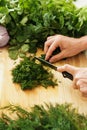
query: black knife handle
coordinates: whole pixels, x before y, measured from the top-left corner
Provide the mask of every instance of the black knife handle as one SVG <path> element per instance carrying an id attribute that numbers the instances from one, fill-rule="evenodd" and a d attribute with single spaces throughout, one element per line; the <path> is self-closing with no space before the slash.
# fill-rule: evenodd
<path id="1" fill-rule="evenodd" d="M 70 78 L 68 79 L 73 80 L 73 75 L 65 71 L 63 72 L 62 73 L 64 78 Z"/>

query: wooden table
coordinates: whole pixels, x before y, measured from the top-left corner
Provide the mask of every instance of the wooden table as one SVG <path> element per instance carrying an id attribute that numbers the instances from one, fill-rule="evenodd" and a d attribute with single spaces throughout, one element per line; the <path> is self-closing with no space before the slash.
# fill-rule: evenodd
<path id="1" fill-rule="evenodd" d="M 62 74 L 53 70 L 52 69 L 52 74 L 53 72 L 56 79 L 57 77 L 58 81 L 58 86 L 54 87 L 56 88 L 49 87 L 46 89 L 40 86 L 33 90 L 22 91 L 19 85 L 17 84 L 13 84 L 12 79 L 11 70 L 14 66 L 14 63 L 17 62 L 18 64 L 19 60 L 14 61 L 9 58 L 7 48 L 3 48 L 1 49 L 0 50 L 0 105 L 1 107 L 4 106 L 8 105 L 10 102 L 10 104 L 19 105 L 25 108 L 26 108 L 36 105 L 34 104 L 41 105 L 39 104 L 50 103 L 54 104 L 57 103 L 63 103 L 67 102 L 68 103 L 72 103 L 74 107 L 76 107 L 80 113 L 84 113 L 87 114 L 87 98 L 83 97 L 82 97 L 81 93 L 77 90 L 74 90 L 72 86 L 73 84 L 74 83 L 70 80 L 66 78 L 63 78 Z M 86 52 L 84 52 L 80 54 L 71 58 L 65 59 L 67 60 L 60 61 L 54 64 L 58 66 L 63 65 L 66 63 L 76 66 L 81 67 L 87 67 L 87 56 Z M 37 54 L 38 56 L 44 52 L 40 50 L 39 49 Z"/>

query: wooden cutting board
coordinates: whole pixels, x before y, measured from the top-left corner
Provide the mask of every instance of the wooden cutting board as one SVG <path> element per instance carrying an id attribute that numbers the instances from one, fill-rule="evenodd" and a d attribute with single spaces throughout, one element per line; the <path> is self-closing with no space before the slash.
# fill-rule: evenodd
<path id="1" fill-rule="evenodd" d="M 36 104 L 38 105 L 46 103 L 53 103 L 51 104 L 60 103 L 72 103 L 73 106 L 77 108 L 80 113 L 84 113 L 87 114 L 87 99 L 86 97 L 82 97 L 81 93 L 77 90 L 74 90 L 72 86 L 73 86 L 73 82 L 70 80 L 66 78 L 63 78 L 62 74 L 53 70 L 52 71 L 53 75 L 54 73 L 55 78 L 57 78 L 58 82 L 58 86 L 54 87 L 56 88 L 49 87 L 46 89 L 40 86 L 39 86 L 35 89 L 31 90 L 23 91 L 18 84 L 13 84 L 12 79 L 11 71 L 14 66 L 15 66 L 14 63 L 19 63 L 19 59 L 15 61 L 10 59 L 8 55 L 8 53 L 7 48 L 1 48 L 0 51 L 0 107 L 5 106 L 9 104 L 20 105 L 21 107 L 28 108 L 35 105 Z M 57 66 L 60 66 L 65 64 L 67 63 L 75 66 L 82 67 L 87 67 L 87 56 L 86 52 L 84 52 L 80 54 L 71 58 L 65 59 L 67 60 L 60 61 L 54 64 Z M 37 55 L 40 56 L 43 52 L 42 50 L 38 50 Z"/>

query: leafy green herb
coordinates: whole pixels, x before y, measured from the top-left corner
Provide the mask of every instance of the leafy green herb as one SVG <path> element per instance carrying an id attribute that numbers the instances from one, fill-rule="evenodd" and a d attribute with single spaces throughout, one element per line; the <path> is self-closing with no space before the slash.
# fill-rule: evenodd
<path id="1" fill-rule="evenodd" d="M 21 46 L 20 51 L 24 53 L 28 51 L 29 49 L 29 45 L 27 44 L 25 44 Z"/>
<path id="2" fill-rule="evenodd" d="M 27 51 L 34 53 L 36 52 L 38 47 L 43 48 L 45 40 L 46 40 L 47 36 L 57 34 L 61 34 L 70 36 L 75 37 L 79 37 L 87 34 L 87 12 L 87 8 L 85 7 L 79 9 L 74 6 L 73 0 L 13 0 L 0 0 L 0 24 L 6 26 L 10 36 L 10 40 L 9 45 L 10 43 L 10 48 L 16 46 L 21 46 L 27 43 L 29 45 L 29 49 Z M 14 56 L 12 57 L 17 57 L 15 56 Z M 19 50 L 18 51 L 21 53 Z"/>
<path id="3" fill-rule="evenodd" d="M 45 59 L 46 54 L 45 56 L 45 54 L 41 54 L 40 58 Z"/>
<path id="4" fill-rule="evenodd" d="M 40 64 L 35 63 L 35 59 L 33 58 L 23 58 L 25 59 L 12 70 L 13 80 L 14 83 L 18 83 L 20 84 L 22 89 L 24 90 L 27 89 L 31 89 L 36 87 L 40 85 L 46 88 L 49 86 L 53 86 L 53 88 L 56 84 L 57 86 L 57 82 L 58 81 L 54 80 L 53 75 L 50 71 L 49 73 L 47 69 L 46 69 Z"/>
<path id="5" fill-rule="evenodd" d="M 11 119 L 10 117 L 3 113 L 1 118 L 0 121 L 0 130 L 87 130 L 87 116 L 83 115 L 78 113 L 76 109 L 72 108 L 73 107 L 69 104 L 63 104 L 61 105 L 57 104 L 54 106 L 50 104 L 51 105 L 46 105 L 47 109 L 46 109 L 42 106 L 38 106 L 36 105 L 33 107 L 31 112 L 29 112 L 25 110 L 18 106 L 8 106 L 2 109 L 7 109 L 10 113 L 10 115 L 12 111 L 12 113 L 16 113 L 18 117 L 16 120 Z"/>
<path id="6" fill-rule="evenodd" d="M 9 57 L 10 55 L 11 59 L 15 60 L 19 57 L 18 56 L 22 58 L 26 56 L 26 52 L 29 50 L 29 45 L 27 44 L 23 44 L 21 47 L 20 45 L 18 46 L 9 47 Z"/>
<path id="7" fill-rule="evenodd" d="M 10 58 L 11 58 L 15 60 L 18 58 L 18 50 L 13 50 L 15 51 L 9 51 L 9 54 Z"/>

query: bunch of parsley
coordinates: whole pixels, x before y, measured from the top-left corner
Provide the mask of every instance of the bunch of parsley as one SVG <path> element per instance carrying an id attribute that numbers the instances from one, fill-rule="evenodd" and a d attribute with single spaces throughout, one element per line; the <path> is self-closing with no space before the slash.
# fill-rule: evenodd
<path id="1" fill-rule="evenodd" d="M 56 84 L 57 86 L 57 82 L 58 81 L 54 80 L 53 76 L 54 78 L 53 74 L 43 67 L 42 64 L 37 64 L 35 61 L 35 59 L 30 57 L 31 58 L 23 58 L 25 59 L 21 61 L 20 64 L 17 65 L 12 71 L 13 79 L 12 79 L 14 83 L 16 83 L 20 84 L 20 85 L 23 90 L 28 89 L 32 89 L 40 85 L 46 88 L 49 86 L 53 86 L 53 88 Z"/>
<path id="2" fill-rule="evenodd" d="M 87 34 L 87 28 L 86 24 L 87 20 L 87 8 L 82 9 L 84 8 L 77 9 L 74 4 L 73 1 L 74 0 L 13 0 L 0 0 L 0 24 L 5 25 L 9 33 L 10 37 L 10 43 L 9 41 L 10 46 L 9 50 L 9 54 L 11 58 L 16 59 L 19 54 L 21 53 L 21 56 L 23 56 L 26 51 L 32 52 L 36 52 L 38 47 L 39 47 L 43 48 L 45 40 L 46 40 L 47 36 L 57 34 L 61 34 L 70 36 L 79 37 L 83 35 Z M 20 51 L 21 46 L 26 46 L 27 43 L 27 48 L 25 52 L 25 48 L 22 53 L 21 49 Z"/>

